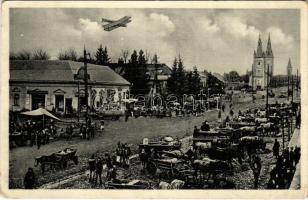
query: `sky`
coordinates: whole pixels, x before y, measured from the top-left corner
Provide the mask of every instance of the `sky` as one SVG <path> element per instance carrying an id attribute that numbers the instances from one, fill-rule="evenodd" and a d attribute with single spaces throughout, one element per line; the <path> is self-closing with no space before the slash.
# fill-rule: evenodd
<path id="1" fill-rule="evenodd" d="M 205 70 L 222 73 L 235 70 L 242 74 L 251 69 L 251 65 L 253 61 L 253 52 L 257 47 L 258 36 L 261 36 L 264 50 L 266 48 L 267 40 L 270 33 L 274 58 L 274 74 L 286 74 L 286 66 L 290 57 L 295 73 L 300 63 L 300 15 L 299 10 L 293 9 L 127 9 L 63 8 L 59 9 L 51 8 L 10 8 L 10 52 L 17 52 L 23 50 L 33 50 L 39 48 L 45 49 L 50 55 L 52 59 L 57 59 L 58 53 L 70 48 L 74 49 L 81 55 L 85 44 L 87 50 L 94 54 L 99 45 L 107 46 L 110 56 L 114 62 L 121 56 L 121 50 L 128 49 L 131 54 L 134 49 L 138 51 L 142 49 L 152 55 L 157 54 L 160 62 L 172 66 L 173 59 L 179 55 L 183 58 L 185 69 L 192 69 L 195 65 L 200 71 Z M 101 23 L 101 17 L 115 20 L 125 16 L 132 16 L 132 22 L 128 24 L 126 28 L 119 28 L 109 32 L 103 30 Z"/>

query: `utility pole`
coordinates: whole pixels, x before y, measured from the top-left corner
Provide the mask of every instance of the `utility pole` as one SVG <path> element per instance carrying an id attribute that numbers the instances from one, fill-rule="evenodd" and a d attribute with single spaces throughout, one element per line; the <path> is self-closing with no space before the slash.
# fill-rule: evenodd
<path id="1" fill-rule="evenodd" d="M 284 150 L 285 142 L 284 127 L 285 129 L 284 125 L 285 127 L 284 122 L 284 115 L 282 118 L 282 136 L 283 142 L 282 140 L 283 143 L 282 145 L 283 147 Z"/>
<path id="2" fill-rule="evenodd" d="M 293 75 L 291 75 L 291 79 L 292 89 L 292 104 L 294 99 L 293 98 L 294 94 L 293 96 L 294 92 L 294 86 Z"/>
<path id="3" fill-rule="evenodd" d="M 80 82 L 78 79 L 78 124 L 80 121 Z"/>
<path id="4" fill-rule="evenodd" d="M 289 72 L 288 75 L 287 79 L 288 78 L 287 80 L 288 84 L 288 90 L 287 99 L 289 102 L 289 95 L 290 91 L 289 84 L 290 80 L 289 82 Z"/>
<path id="5" fill-rule="evenodd" d="M 267 84 L 266 97 L 266 115 L 268 118 L 268 102 L 269 88 L 269 65 L 267 65 L 267 75 L 266 73 L 267 77 L 267 81 L 266 79 Z"/>
<path id="6" fill-rule="evenodd" d="M 290 141 L 290 130 L 291 132 L 290 127 L 290 120 L 288 120 L 288 125 L 287 123 L 288 127 L 288 141 Z"/>
<path id="7" fill-rule="evenodd" d="M 253 64 L 252 66 L 252 73 L 251 78 L 252 76 L 251 82 L 252 80 L 252 101 L 254 104 L 254 77 Z"/>
<path id="8" fill-rule="evenodd" d="M 88 119 L 88 80 L 87 65 L 87 53 L 85 47 L 84 48 L 84 76 L 85 88 L 85 92 L 86 106 L 86 110 L 85 119 L 86 127 L 87 129 Z"/>
<path id="9" fill-rule="evenodd" d="M 299 83 L 298 74 L 298 70 L 297 68 L 296 81 L 296 85 L 297 97 L 298 95 Z"/>

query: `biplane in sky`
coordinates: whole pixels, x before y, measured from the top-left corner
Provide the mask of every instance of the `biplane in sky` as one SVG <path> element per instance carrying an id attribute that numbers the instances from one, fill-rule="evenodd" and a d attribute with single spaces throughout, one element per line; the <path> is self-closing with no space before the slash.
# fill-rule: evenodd
<path id="1" fill-rule="evenodd" d="M 121 27 L 126 27 L 127 25 L 127 23 L 131 22 L 131 17 L 127 16 L 125 16 L 118 20 L 110 20 L 103 18 L 102 19 L 102 23 L 107 23 L 109 24 L 102 25 L 105 31 L 112 31 L 114 29 Z"/>

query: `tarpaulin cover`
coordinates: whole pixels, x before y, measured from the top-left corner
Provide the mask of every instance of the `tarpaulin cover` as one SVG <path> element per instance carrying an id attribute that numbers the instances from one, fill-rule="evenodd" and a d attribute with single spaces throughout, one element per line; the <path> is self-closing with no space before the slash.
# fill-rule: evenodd
<path id="1" fill-rule="evenodd" d="M 42 108 L 38 108 L 38 109 L 30 111 L 20 113 L 24 115 L 35 116 L 40 116 L 45 115 L 55 119 L 60 120 L 60 119 L 53 115 L 49 112 L 46 110 Z"/>

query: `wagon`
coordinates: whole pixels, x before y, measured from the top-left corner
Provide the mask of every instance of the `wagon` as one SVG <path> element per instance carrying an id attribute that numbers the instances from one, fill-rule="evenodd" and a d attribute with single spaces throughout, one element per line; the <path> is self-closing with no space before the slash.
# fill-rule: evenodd
<path id="1" fill-rule="evenodd" d="M 9 134 L 9 139 L 10 145 L 13 145 L 14 144 L 18 146 L 24 146 L 27 142 L 29 139 L 29 135 L 26 135 L 21 132 L 14 132 Z"/>
<path id="2" fill-rule="evenodd" d="M 144 142 L 140 144 L 139 145 L 139 150 L 143 149 L 148 153 L 150 153 L 151 149 L 152 149 L 157 152 L 161 151 L 165 151 L 178 150 L 181 148 L 181 142 L 170 137 L 166 137 L 162 140 L 161 141 L 153 142 Z M 171 140 L 168 141 L 164 140 L 166 138 Z"/>
<path id="3" fill-rule="evenodd" d="M 255 123 L 243 122 L 229 122 L 227 126 L 232 127 L 230 128 L 236 129 L 246 126 L 255 126 Z"/>
<path id="4" fill-rule="evenodd" d="M 48 164 L 50 169 L 54 169 L 56 167 L 61 168 L 65 168 L 68 166 L 68 162 L 71 161 L 73 161 L 76 166 L 78 163 L 78 157 L 76 154 L 77 150 L 75 149 L 69 148 L 65 148 L 64 150 L 54 153 L 53 153 L 49 155 L 45 155 L 35 158 L 35 166 L 41 165 L 41 169 L 43 173 L 45 172 L 45 168 Z"/>
<path id="5" fill-rule="evenodd" d="M 132 180 L 122 179 L 120 180 L 114 180 L 113 182 L 109 181 L 105 183 L 105 188 L 108 189 L 149 189 L 151 188 L 150 184 L 146 181 L 140 180 Z"/>
<path id="6" fill-rule="evenodd" d="M 163 158 L 161 159 L 151 159 L 147 165 L 147 169 L 150 174 L 155 175 L 156 175 L 158 170 L 159 170 L 164 174 L 166 174 L 169 179 L 174 178 L 182 178 L 183 174 L 188 168 L 187 162 L 181 159 L 173 158 Z"/>

